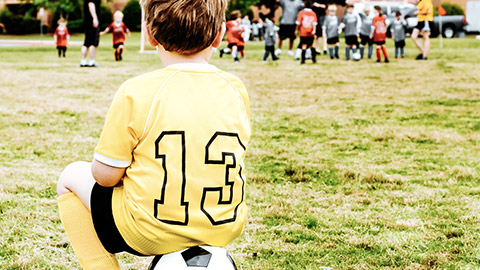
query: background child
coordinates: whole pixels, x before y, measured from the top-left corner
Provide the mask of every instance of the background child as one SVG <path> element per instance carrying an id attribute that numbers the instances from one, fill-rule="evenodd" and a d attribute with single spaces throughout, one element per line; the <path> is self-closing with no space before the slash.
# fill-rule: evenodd
<path id="1" fill-rule="evenodd" d="M 60 56 L 66 57 L 66 53 L 68 41 L 70 37 L 67 27 L 66 28 L 67 23 L 65 19 L 61 18 L 58 22 L 58 26 L 55 31 L 54 33 L 54 37 L 56 45 L 58 52 L 58 57 L 62 57 Z"/>
<path id="2" fill-rule="evenodd" d="M 273 20 L 274 14 L 275 13 L 269 13 L 269 14 L 265 21 L 265 27 L 264 25 L 265 31 L 264 39 L 265 45 L 265 53 L 263 59 L 263 61 L 268 61 L 269 54 L 271 54 L 272 58 L 273 61 L 278 60 L 278 58 L 275 54 L 276 32 L 276 27 L 272 20 Z"/>
<path id="3" fill-rule="evenodd" d="M 240 11 L 232 11 L 229 16 L 229 20 L 226 23 L 226 33 L 227 37 L 228 49 L 220 49 L 220 58 L 225 54 L 231 53 L 233 58 L 235 62 L 239 62 L 239 51 L 244 49 L 244 45 L 242 34 L 243 34 L 243 28 L 241 25 L 241 15 Z M 243 47 L 240 47 L 242 43 Z"/>
<path id="4" fill-rule="evenodd" d="M 69 165 L 62 173 L 57 186 L 60 217 L 82 269 L 121 269 L 114 253 L 126 251 L 138 255 L 160 255 L 199 245 L 224 247 L 240 235 L 245 225 L 248 213 L 244 198 L 245 172 L 244 158 L 251 133 L 249 99 L 244 85 L 237 77 L 208 64 L 213 48 L 218 48 L 222 41 L 227 0 L 177 0 L 173 6 L 170 1 L 144 0 L 142 4 L 145 11 L 146 33 L 149 43 L 156 48 L 165 68 L 149 72 L 126 81 L 117 92 L 107 114 L 103 131 L 95 150 L 93 163 L 77 162 Z"/>
<path id="5" fill-rule="evenodd" d="M 364 13 L 359 13 L 360 19 L 361 17 L 360 39 L 361 39 L 360 46 L 360 50 L 361 58 L 364 58 L 364 53 L 365 47 L 368 43 L 368 59 L 372 59 L 373 49 L 373 40 L 370 38 L 373 19 L 370 15 L 370 7 L 366 6 L 364 10 Z"/>
<path id="6" fill-rule="evenodd" d="M 353 4 L 347 4 L 347 13 L 343 16 L 342 21 L 339 28 L 341 32 L 344 28 L 346 45 L 345 52 L 346 61 L 350 60 L 350 53 L 351 49 L 356 54 L 358 43 L 358 31 L 357 27 L 358 23 L 358 18 L 353 13 L 354 8 Z"/>
<path id="7" fill-rule="evenodd" d="M 387 28 L 386 20 L 385 16 L 383 16 L 381 6 L 374 6 L 376 15 L 373 19 L 372 26 L 372 33 L 370 37 L 373 38 L 374 43 L 376 44 L 376 48 L 377 62 L 381 62 L 381 54 L 380 50 L 382 51 L 387 64 L 389 62 L 387 50 L 385 44 Z"/>
<path id="8" fill-rule="evenodd" d="M 323 36 L 327 38 L 327 40 L 329 55 L 331 59 L 335 58 L 339 59 L 339 28 L 338 30 L 339 24 L 339 19 L 336 15 L 336 11 L 337 9 L 335 5 L 330 5 L 328 8 L 328 16 L 326 16 L 322 29 L 323 29 Z"/>
<path id="9" fill-rule="evenodd" d="M 114 20 L 105 30 L 100 33 L 100 35 L 104 35 L 109 32 L 112 32 L 112 36 L 114 52 L 115 60 L 120 62 L 122 59 L 122 54 L 124 50 L 125 36 L 126 32 L 130 37 L 130 31 L 122 21 L 124 14 L 120 11 L 116 11 L 114 14 Z"/>
<path id="10" fill-rule="evenodd" d="M 391 29 L 392 35 L 392 37 L 395 43 L 395 58 L 399 57 L 404 58 L 404 49 L 405 45 L 406 33 L 405 29 L 407 24 L 402 15 L 400 11 L 396 11 L 396 18 L 392 23 Z"/>
<path id="11" fill-rule="evenodd" d="M 315 13 L 311 8 L 312 6 L 312 0 L 306 0 L 304 4 L 305 8 L 299 12 L 296 22 L 297 26 L 296 28 L 295 35 L 300 34 L 300 42 L 302 51 L 301 54 L 301 60 L 300 64 L 304 64 L 306 57 L 306 51 L 308 47 L 311 51 L 311 58 L 314 64 L 316 61 L 316 51 L 313 45 L 316 29 L 317 21 L 317 17 Z"/>

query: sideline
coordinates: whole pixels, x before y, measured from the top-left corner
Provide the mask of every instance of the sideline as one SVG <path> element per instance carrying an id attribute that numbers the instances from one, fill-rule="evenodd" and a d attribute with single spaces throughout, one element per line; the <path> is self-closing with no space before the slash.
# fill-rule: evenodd
<path id="1" fill-rule="evenodd" d="M 5 47 L 34 46 L 55 46 L 55 41 L 53 40 L 43 40 L 45 41 L 37 40 L 13 40 L 7 39 L 9 40 L 4 40 L 0 39 L 0 47 Z M 72 46 L 78 45 L 80 46 L 84 43 L 81 41 L 69 41 L 67 45 Z"/>

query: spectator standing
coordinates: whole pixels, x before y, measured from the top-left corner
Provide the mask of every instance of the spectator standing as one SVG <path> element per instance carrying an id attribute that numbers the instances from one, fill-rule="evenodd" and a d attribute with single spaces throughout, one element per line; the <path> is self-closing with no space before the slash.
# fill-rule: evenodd
<path id="1" fill-rule="evenodd" d="M 96 52 L 99 42 L 99 20 L 98 16 L 100 13 L 100 0 L 84 0 L 84 16 L 85 38 L 84 43 L 81 49 L 82 59 L 81 57 L 80 66 L 83 67 L 96 67 L 95 56 Z M 87 59 L 87 53 L 88 55 L 88 62 Z"/>
<path id="2" fill-rule="evenodd" d="M 299 11 L 302 9 L 303 3 L 301 0 L 278 0 L 279 3 L 282 9 L 282 16 L 280 22 L 279 37 L 279 41 L 278 48 L 276 51 L 276 55 L 280 55 L 282 46 L 283 40 L 289 39 L 288 54 L 289 55 L 293 56 L 293 52 L 292 49 L 296 38 L 295 34 L 296 26 L 296 21 Z"/>

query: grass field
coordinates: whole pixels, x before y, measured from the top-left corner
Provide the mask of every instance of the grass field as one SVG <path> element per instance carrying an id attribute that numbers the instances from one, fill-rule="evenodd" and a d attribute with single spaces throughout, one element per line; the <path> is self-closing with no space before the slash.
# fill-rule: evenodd
<path id="1" fill-rule="evenodd" d="M 438 40 L 434 40 L 430 60 L 425 62 L 411 60 L 418 54 L 411 41 L 407 41 L 407 59 L 378 64 L 365 60 L 358 62 L 332 61 L 322 56 L 317 64 L 300 65 L 285 54 L 279 62 L 262 63 L 263 43 L 250 43 L 247 47 L 247 59 L 236 65 L 229 56 L 220 59 L 216 54 L 210 62 L 239 76 L 246 84 L 251 98 L 253 133 L 247 157 L 248 175 L 247 197 L 250 213 L 245 233 L 228 247 L 241 269 L 318 269 L 322 266 L 340 269 L 480 269 L 480 79 L 480 41 L 468 38 L 445 40 L 445 49 L 438 49 Z M 100 68 L 79 68 L 79 47 L 69 47 L 66 59 L 58 59 L 54 48 L 42 47 L 0 48 L 0 269 L 77 269 L 78 265 L 58 216 L 55 191 L 57 176 L 67 164 L 77 160 L 90 161 L 101 130 L 106 112 L 116 90 L 125 79 L 162 67 L 158 57 L 152 54 L 138 54 L 138 33 L 128 40 L 123 62 L 114 62 L 110 37 L 104 37 L 97 58 Z M 151 258 L 138 258 L 124 254 L 120 256 L 124 269 L 145 269 Z M 391 41 L 388 45 L 391 55 L 393 51 Z"/>

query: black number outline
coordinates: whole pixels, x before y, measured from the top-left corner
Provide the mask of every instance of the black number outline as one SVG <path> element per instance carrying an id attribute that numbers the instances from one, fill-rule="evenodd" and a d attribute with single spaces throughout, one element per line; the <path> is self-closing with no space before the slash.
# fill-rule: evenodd
<path id="1" fill-rule="evenodd" d="M 244 190 L 245 182 L 241 175 L 242 171 L 241 165 L 239 171 L 239 176 L 242 181 L 242 193 L 240 202 L 236 206 L 234 210 L 234 214 L 232 218 L 225 219 L 216 221 L 208 212 L 204 207 L 207 192 L 219 192 L 219 197 L 218 204 L 221 205 L 231 204 L 233 200 L 234 181 L 229 181 L 229 170 L 236 167 L 236 159 L 234 153 L 228 152 L 222 152 L 222 160 L 213 160 L 209 159 L 209 148 L 218 136 L 222 136 L 233 137 L 237 138 L 239 145 L 245 150 L 246 148 L 240 139 L 238 133 L 220 132 L 216 132 L 212 137 L 207 144 L 205 148 L 205 164 L 226 165 L 225 180 L 225 186 L 230 186 L 230 197 L 227 201 L 222 201 L 223 195 L 223 187 L 205 187 L 203 191 L 200 208 L 201 210 L 207 217 L 210 220 L 211 224 L 215 226 L 233 222 L 236 220 L 238 208 L 244 199 Z M 226 159 L 227 155 L 231 157 L 233 161 L 232 164 L 226 164 Z"/>
<path id="2" fill-rule="evenodd" d="M 154 199 L 154 217 L 158 220 L 165 223 L 173 225 L 188 225 L 189 219 L 188 209 L 190 203 L 185 201 L 186 175 L 185 171 L 186 163 L 185 165 L 186 154 L 185 135 L 185 131 L 163 131 L 155 141 L 155 159 L 162 159 L 162 167 L 164 171 L 164 181 L 162 187 L 161 195 L 160 199 Z M 158 204 L 164 205 L 166 185 L 167 185 L 167 174 L 168 176 L 166 165 L 166 154 L 159 154 L 159 144 L 165 135 L 181 135 L 182 147 L 182 185 L 181 200 L 180 205 L 185 207 L 185 219 L 183 222 L 181 221 L 162 219 L 158 217 Z"/>

